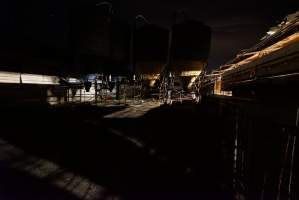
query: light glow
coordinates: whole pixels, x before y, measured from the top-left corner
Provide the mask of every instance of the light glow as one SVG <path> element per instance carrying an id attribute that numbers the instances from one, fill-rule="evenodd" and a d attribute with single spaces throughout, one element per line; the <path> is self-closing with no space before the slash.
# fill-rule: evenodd
<path id="1" fill-rule="evenodd" d="M 1 72 L 0 70 L 0 83 L 18 83 L 19 85 L 20 81 L 20 75 L 19 73 L 7 72 Z"/>
<path id="2" fill-rule="evenodd" d="M 59 85 L 59 77 L 55 76 L 42 75 L 34 74 L 23 74 L 15 72 L 8 72 L 0 71 L 0 83 L 19 84 L 23 83 L 24 84 L 33 84 L 52 85 Z"/>
<path id="3" fill-rule="evenodd" d="M 32 74 L 21 74 L 21 77 L 22 83 L 27 84 L 34 84 L 51 85 L 59 85 L 59 78 L 55 76 L 40 75 Z"/>
<path id="4" fill-rule="evenodd" d="M 277 32 L 275 31 L 268 31 L 267 34 L 269 35 L 273 35 Z"/>
<path id="5" fill-rule="evenodd" d="M 202 71 L 200 70 L 196 71 L 198 70 L 195 70 L 191 71 L 182 71 L 180 75 L 181 76 L 199 76 L 200 75 Z"/>
<path id="6" fill-rule="evenodd" d="M 188 85 L 188 89 L 190 89 L 194 83 L 197 77 L 192 77 L 192 78 Z"/>
<path id="7" fill-rule="evenodd" d="M 82 82 L 78 79 L 74 78 L 69 78 L 66 80 L 70 83 L 80 83 Z"/>
<path id="8" fill-rule="evenodd" d="M 151 79 L 150 82 L 150 87 L 154 87 L 156 82 L 156 80 L 155 79 Z"/>
<path id="9" fill-rule="evenodd" d="M 146 74 L 142 75 L 143 77 L 143 79 L 148 80 L 157 80 L 159 78 L 160 74 Z"/>
<path id="10" fill-rule="evenodd" d="M 265 57 L 291 45 L 292 44 L 299 43 L 299 33 L 297 32 L 272 45 L 264 49 L 253 54 L 252 56 L 237 63 L 233 64 L 227 69 L 224 71 L 229 71 L 233 69 L 242 67 L 251 63 L 253 63 L 260 59 L 262 59 Z"/>

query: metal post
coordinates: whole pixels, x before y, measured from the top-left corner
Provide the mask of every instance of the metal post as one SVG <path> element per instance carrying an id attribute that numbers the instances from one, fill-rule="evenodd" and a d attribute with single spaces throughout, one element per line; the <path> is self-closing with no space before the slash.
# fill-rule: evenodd
<path id="1" fill-rule="evenodd" d="M 96 74 L 94 82 L 95 92 L 95 103 L 97 106 L 97 89 L 98 91 L 97 85 L 97 81 L 98 75 Z"/>
<path id="2" fill-rule="evenodd" d="M 294 136 L 293 137 L 292 151 L 291 156 L 290 171 L 289 179 L 288 190 L 288 200 L 291 200 L 292 189 L 293 175 L 294 163 L 295 155 L 296 139 L 296 135 Z"/>
<path id="3" fill-rule="evenodd" d="M 80 89 L 80 103 L 82 103 L 82 89 Z"/>
<path id="4" fill-rule="evenodd" d="M 135 78 L 133 78 L 133 102 L 135 105 Z M 135 75 L 134 74 L 134 76 L 135 76 Z"/>
<path id="5" fill-rule="evenodd" d="M 126 105 L 126 85 L 127 81 L 125 81 L 124 88 L 124 101 Z"/>
<path id="6" fill-rule="evenodd" d="M 234 150 L 234 159 L 233 170 L 234 174 L 233 181 L 233 186 L 236 191 L 237 188 L 237 176 L 238 168 L 237 170 L 238 154 L 238 141 L 239 125 L 239 113 L 237 108 L 236 112 L 235 125 L 235 133 Z"/>

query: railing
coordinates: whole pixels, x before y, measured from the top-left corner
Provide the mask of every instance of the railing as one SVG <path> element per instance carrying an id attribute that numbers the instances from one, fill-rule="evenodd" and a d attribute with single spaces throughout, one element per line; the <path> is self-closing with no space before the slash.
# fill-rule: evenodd
<path id="1" fill-rule="evenodd" d="M 230 116 L 225 118 L 224 123 L 229 124 L 232 133 L 227 140 L 232 147 L 231 151 L 232 159 L 232 170 L 233 176 L 232 183 L 232 187 L 235 192 L 235 199 L 258 200 L 266 200 L 270 199 L 281 200 L 294 200 L 298 198 L 298 152 L 297 137 L 299 130 L 298 126 L 299 116 L 299 107 L 297 110 L 296 105 L 292 106 L 282 104 L 280 109 L 274 105 L 260 105 L 259 103 L 239 102 L 230 98 L 229 100 L 221 100 L 222 107 L 226 109 L 230 106 L 230 114 L 224 116 Z"/>

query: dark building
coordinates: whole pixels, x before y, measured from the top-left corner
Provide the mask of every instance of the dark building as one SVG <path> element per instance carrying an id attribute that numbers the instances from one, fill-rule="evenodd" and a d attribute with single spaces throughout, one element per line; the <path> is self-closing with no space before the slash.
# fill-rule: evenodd
<path id="1" fill-rule="evenodd" d="M 117 74 L 125 72 L 128 65 L 129 59 L 130 31 L 129 24 L 119 19 L 114 13 L 113 8 L 108 5 L 98 3 L 98 4 L 92 3 L 79 4 L 76 10 L 76 17 L 73 22 L 74 38 L 74 48 L 73 46 L 75 56 L 76 70 L 80 73 L 86 74 L 87 73 L 95 73 L 100 72 Z"/>
<path id="2" fill-rule="evenodd" d="M 169 36 L 169 30 L 155 25 L 149 24 L 137 28 L 135 32 L 134 45 L 134 54 L 136 70 L 136 74 L 159 74 L 166 63 L 167 60 Z"/>
<path id="3" fill-rule="evenodd" d="M 1 9 L 6 15 L 1 21 L 2 28 L 1 39 L 1 65 L 1 70 L 32 73 L 47 74 L 61 74 L 64 70 L 62 68 L 66 66 L 69 55 L 68 54 L 69 40 L 68 42 L 69 26 L 69 18 L 68 5 L 66 1 L 57 2 L 53 1 L 5 1 L 7 2 L 2 2 Z M 59 2 L 59 8 L 57 5 Z"/>
<path id="4" fill-rule="evenodd" d="M 128 56 L 126 54 L 129 42 L 129 28 L 127 24 L 117 19 L 117 16 L 112 15 L 111 9 L 106 5 L 99 5 L 99 1 L 72 1 L 66 0 L 60 1 L 56 0 L 36 1 L 19 1 L 14 0 L 10 1 L 1 2 L 1 37 L 0 58 L 1 56 L 0 70 L 41 74 L 62 75 L 79 75 L 83 73 L 90 73 L 108 71 L 117 65 L 125 65 Z M 116 9 L 118 8 L 116 3 Z"/>
<path id="5" fill-rule="evenodd" d="M 170 59 L 171 68 L 175 71 L 195 71 L 202 70 L 206 65 L 208 58 L 210 50 L 211 34 L 211 28 L 199 21 L 195 20 L 186 20 L 176 24 L 172 27 L 172 31 Z"/>

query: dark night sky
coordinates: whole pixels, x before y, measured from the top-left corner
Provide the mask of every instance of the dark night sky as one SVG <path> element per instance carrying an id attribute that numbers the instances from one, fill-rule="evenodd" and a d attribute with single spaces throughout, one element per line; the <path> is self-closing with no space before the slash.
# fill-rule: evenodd
<path id="1" fill-rule="evenodd" d="M 252 0 L 248 1 L 236 0 L 207 0 L 203 1 L 197 0 L 109 0 L 113 2 L 114 10 L 125 20 L 132 20 L 136 15 L 141 14 L 147 18 L 151 23 L 158 24 L 162 26 L 169 27 L 172 23 L 173 15 L 175 11 L 184 11 L 189 17 L 201 20 L 212 27 L 212 47 L 209 60 L 209 68 L 213 69 L 233 58 L 241 49 L 248 48 L 258 42 L 268 29 L 282 20 L 284 16 L 299 10 L 299 0 Z M 23 2 L 18 0 L 4 0 L 1 4 L 0 15 L 1 27 L 8 27 L 12 10 L 10 7 L 17 6 L 19 10 L 22 9 L 22 4 L 10 2 Z M 64 5 L 59 0 L 51 1 L 47 0 L 55 7 L 61 7 Z M 88 0 L 93 3 L 106 0 Z M 59 27 L 59 23 L 53 25 L 53 29 Z M 66 0 L 68 6 L 72 1 Z M 30 1 L 26 1 L 27 5 Z M 86 0 L 78 0 L 81 1 L 88 1 Z"/>
<path id="2" fill-rule="evenodd" d="M 144 15 L 150 22 L 159 24 L 163 26 L 169 26 L 171 23 L 171 17 L 176 10 L 183 11 L 190 17 L 202 20 L 204 22 L 212 27 L 212 47 L 210 55 L 209 64 L 210 69 L 215 68 L 233 58 L 236 53 L 243 49 L 248 48 L 258 42 L 260 38 L 264 35 L 268 28 L 274 25 L 286 15 L 299 10 L 298 0 L 250 0 L 246 1 L 238 0 L 208 0 L 204 1 L 198 0 L 122 0 L 121 3 L 122 15 L 125 15 L 131 18 L 138 14 Z"/>

